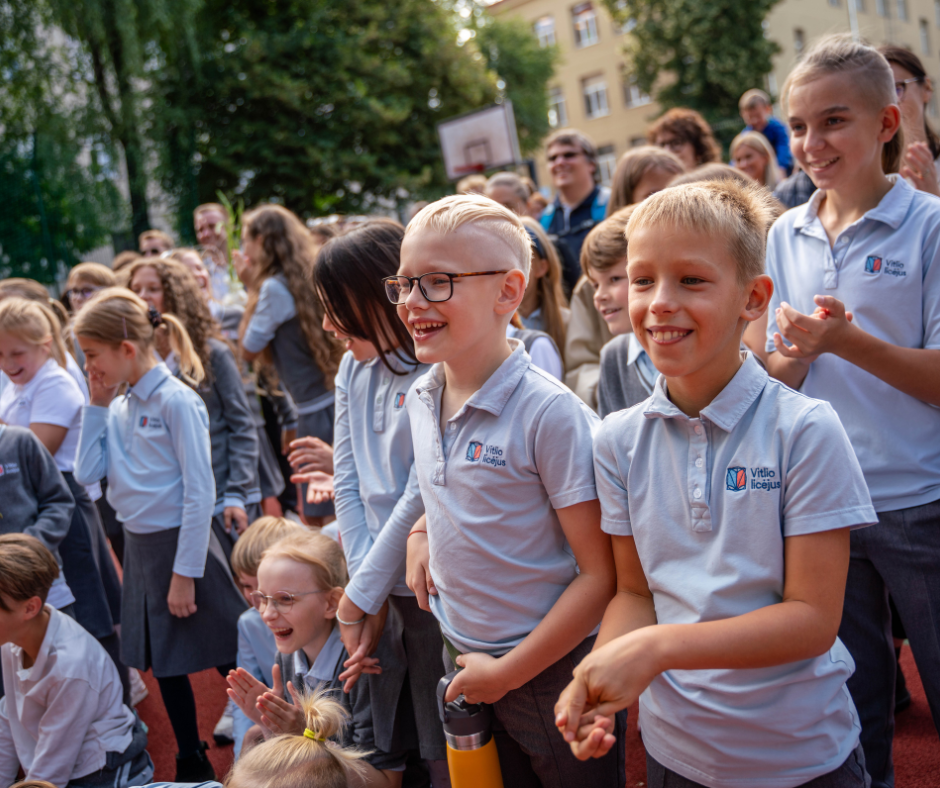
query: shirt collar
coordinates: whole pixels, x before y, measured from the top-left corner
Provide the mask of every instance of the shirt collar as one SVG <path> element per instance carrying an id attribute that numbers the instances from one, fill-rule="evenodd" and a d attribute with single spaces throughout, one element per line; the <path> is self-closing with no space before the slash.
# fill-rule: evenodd
<path id="1" fill-rule="evenodd" d="M 143 401 L 148 400 L 154 392 L 167 378 L 171 377 L 171 372 L 165 364 L 160 362 L 140 378 L 135 385 L 129 388 L 129 393 L 133 393 L 136 397 Z"/>
<path id="2" fill-rule="evenodd" d="M 344 647 L 341 640 L 338 627 L 334 626 L 329 636 L 314 661 L 313 665 L 308 667 L 308 659 L 302 649 L 294 653 L 294 673 L 303 675 L 305 680 L 311 683 L 328 682 L 333 681 L 336 666 L 339 662 Z"/>
<path id="3" fill-rule="evenodd" d="M 49 358 L 36 372 L 33 377 L 28 383 L 20 385 L 14 384 L 16 393 L 19 395 L 32 391 L 47 376 L 53 372 L 54 368 L 58 366 L 58 362 L 54 358 Z"/>
<path id="4" fill-rule="evenodd" d="M 570 214 L 573 214 L 586 205 L 592 205 L 599 192 L 600 186 L 596 184 L 591 191 L 578 205 L 569 207 Z M 555 203 L 557 208 L 564 209 L 566 205 L 561 202 L 560 192 L 556 194 Z"/>
<path id="5" fill-rule="evenodd" d="M 862 218 L 852 224 L 860 224 L 868 220 L 879 221 L 896 230 L 901 224 L 907 214 L 914 196 L 915 189 L 902 178 L 895 174 L 890 174 L 886 176 L 892 183 L 892 187 L 875 208 L 865 213 Z M 809 200 L 802 208 L 802 213 L 795 222 L 795 229 L 799 231 L 805 230 L 816 223 L 821 203 L 826 194 L 825 190 L 817 189 Z"/>
<path id="6" fill-rule="evenodd" d="M 768 373 L 755 359 L 752 353 L 748 352 L 743 363 L 732 379 L 720 393 L 701 411 L 701 415 L 727 432 L 732 431 L 763 390 L 768 380 Z M 687 416 L 668 398 L 666 379 L 661 375 L 657 380 L 652 393 L 643 414 L 648 418 L 677 418 L 689 420 Z"/>
<path id="7" fill-rule="evenodd" d="M 638 339 L 634 333 L 630 333 L 628 341 L 628 365 L 633 364 L 645 351 Z"/>
<path id="8" fill-rule="evenodd" d="M 462 414 L 469 407 L 486 411 L 498 417 L 531 364 L 531 359 L 525 351 L 523 342 L 509 337 L 508 341 L 512 349 L 511 353 L 483 385 L 467 401 L 455 416 Z M 432 367 L 427 384 L 417 388 L 419 395 L 444 386 L 444 370 L 442 362 Z"/>

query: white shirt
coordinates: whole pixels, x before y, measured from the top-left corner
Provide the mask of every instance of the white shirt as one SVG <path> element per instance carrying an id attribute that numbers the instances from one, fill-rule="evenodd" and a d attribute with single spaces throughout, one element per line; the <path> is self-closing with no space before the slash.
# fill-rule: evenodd
<path id="1" fill-rule="evenodd" d="M 22 766 L 27 780 L 44 780 L 59 786 L 102 769 L 108 752 L 124 752 L 131 743 L 135 716 L 122 702 L 122 686 L 115 666 L 100 644 L 75 621 L 46 605 L 50 619 L 44 640 L 32 666 L 24 669 L 22 649 L 10 642 L 0 648 L 5 697 L 0 700 L 0 786 L 8 786 L 15 782 L 18 767 Z"/>
<path id="2" fill-rule="evenodd" d="M 825 192 L 817 191 L 808 203 L 788 211 L 773 225 L 768 238 L 767 271 L 776 284 L 768 312 L 767 349 L 772 351 L 776 309 L 784 300 L 806 315 L 814 311 L 813 295 L 832 295 L 845 303 L 846 309 L 853 311 L 855 324 L 871 335 L 899 347 L 940 349 L 940 199 L 914 188 L 896 176 L 889 176 L 895 183 L 879 205 L 841 232 L 832 247 L 817 214 Z M 857 455 L 877 511 L 889 511 L 921 505 L 940 499 L 940 410 L 902 392 L 873 375 L 828 352 L 812 363 L 800 391 L 831 403 L 839 415 Z"/>
<path id="3" fill-rule="evenodd" d="M 415 446 L 415 466 L 426 511 L 430 554 L 430 570 L 439 594 L 431 597 L 431 609 L 446 636 L 461 652 L 480 651 L 500 656 L 518 645 L 538 625 L 577 575 L 578 568 L 555 511 L 597 498 L 591 459 L 593 433 L 599 423 L 598 417 L 567 387 L 534 366 L 519 340 L 509 339 L 513 352 L 483 385 L 447 422 L 442 436 L 440 424 L 440 406 L 444 380 L 443 364 L 435 364 L 405 397 Z"/>
<path id="4" fill-rule="evenodd" d="M 12 425 L 28 428 L 31 423 L 44 423 L 66 428 L 68 432 L 54 456 L 58 469 L 64 472 L 70 472 L 74 470 L 85 398 L 72 376 L 51 357 L 39 369 L 28 383 L 22 385 L 12 384 L 7 380 L 0 394 L 0 420 Z"/>
<path id="5" fill-rule="evenodd" d="M 546 372 L 559 381 L 563 381 L 564 371 L 561 356 L 551 340 L 547 337 L 538 337 L 532 342 L 529 352 L 531 363 L 536 367 Z M 510 324 L 507 328 L 507 338 L 515 338 L 520 331 Z"/>
<path id="6" fill-rule="evenodd" d="M 307 690 L 314 691 L 324 682 L 332 682 L 336 680 L 336 667 L 340 660 L 344 647 L 341 640 L 338 626 L 334 626 L 329 636 L 311 666 L 303 650 L 294 651 L 294 673 L 303 675 Z M 281 677 L 287 680 L 292 680 L 292 677 Z"/>
<path id="7" fill-rule="evenodd" d="M 685 624 L 728 619 L 781 602 L 785 579 L 784 540 L 789 537 L 875 523 L 877 519 L 853 449 L 831 406 L 796 392 L 773 380 L 750 354 L 726 388 L 695 418 L 688 417 L 669 400 L 663 376 L 659 377 L 650 398 L 628 409 L 609 414 L 596 434 L 594 455 L 596 482 L 604 532 L 633 538 L 653 599 L 658 624 Z M 840 767 L 859 742 L 860 723 L 845 682 L 855 670 L 851 655 L 839 639 L 817 658 L 760 669 L 669 670 L 656 677 L 640 698 L 640 721 L 644 744 L 654 758 L 672 771 L 711 788 L 794 788 Z"/>

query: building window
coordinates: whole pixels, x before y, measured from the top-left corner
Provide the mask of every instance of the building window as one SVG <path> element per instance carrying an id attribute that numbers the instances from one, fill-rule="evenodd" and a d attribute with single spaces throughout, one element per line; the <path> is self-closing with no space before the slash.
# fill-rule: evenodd
<path id="1" fill-rule="evenodd" d="M 549 89 L 548 100 L 549 105 L 548 116 L 549 124 L 553 129 L 567 125 L 567 117 L 565 100 L 561 88 L 557 87 Z"/>
<path id="2" fill-rule="evenodd" d="M 908 17 L 907 0 L 897 0 L 897 16 L 899 20 L 904 21 L 908 21 Z"/>
<path id="3" fill-rule="evenodd" d="M 865 7 L 864 0 L 854 0 L 855 6 L 856 11 L 864 13 L 866 11 Z"/>
<path id="4" fill-rule="evenodd" d="M 640 90 L 633 75 L 624 75 L 623 84 L 625 107 L 636 107 L 650 103 L 652 98 Z"/>
<path id="5" fill-rule="evenodd" d="M 877 14 L 881 17 L 887 18 L 889 16 L 889 12 L 887 0 L 876 0 L 876 10 Z"/>
<path id="6" fill-rule="evenodd" d="M 602 75 L 585 79 L 582 82 L 586 116 L 591 119 L 605 116 L 609 114 L 609 110 L 606 81 Z"/>
<path id="7" fill-rule="evenodd" d="M 636 26 L 636 19 L 626 16 L 626 0 L 617 0 L 614 4 L 615 16 L 615 24 L 614 22 L 615 31 L 619 33 L 630 33 Z"/>
<path id="8" fill-rule="evenodd" d="M 794 31 L 794 50 L 797 58 L 799 58 L 803 55 L 805 48 L 805 35 L 803 30 L 797 27 Z"/>
<path id="9" fill-rule="evenodd" d="M 574 6 L 571 12 L 574 30 L 575 45 L 580 49 L 598 43 L 597 16 L 592 3 L 587 2 Z"/>
<path id="10" fill-rule="evenodd" d="M 840 3 L 840 0 L 829 0 L 829 5 L 833 7 L 839 7 Z"/>
<path id="11" fill-rule="evenodd" d="M 940 0 L 934 0 L 935 24 L 940 28 Z"/>
<path id="12" fill-rule="evenodd" d="M 613 145 L 600 146 L 597 150 L 597 158 L 598 172 L 602 186 L 610 186 L 616 166 L 616 159 L 615 150 Z"/>
<path id="13" fill-rule="evenodd" d="M 541 47 L 553 46 L 556 42 L 554 20 L 552 16 L 543 16 L 534 23 L 534 31 Z"/>
<path id="14" fill-rule="evenodd" d="M 631 138 L 629 143 L 631 148 L 635 148 L 649 144 L 648 139 L 644 136 Z"/>
<path id="15" fill-rule="evenodd" d="M 927 19 L 921 19 L 919 22 L 920 44 L 922 54 L 929 55 L 931 50 L 930 47 L 929 27 Z"/>
<path id="16" fill-rule="evenodd" d="M 935 119 L 940 117 L 940 111 L 938 111 L 938 105 L 937 94 L 936 92 L 932 92 L 927 105 L 927 113 L 930 117 Z"/>

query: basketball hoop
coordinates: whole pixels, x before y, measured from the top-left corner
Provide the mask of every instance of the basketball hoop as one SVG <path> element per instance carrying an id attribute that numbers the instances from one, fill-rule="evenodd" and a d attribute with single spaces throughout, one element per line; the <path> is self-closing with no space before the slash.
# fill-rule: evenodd
<path id="1" fill-rule="evenodd" d="M 507 101 L 501 104 L 495 105 L 443 121 L 437 127 L 443 157 L 448 178 L 453 181 L 471 173 L 483 173 L 487 171 L 518 164 L 521 160 L 512 104 Z"/>

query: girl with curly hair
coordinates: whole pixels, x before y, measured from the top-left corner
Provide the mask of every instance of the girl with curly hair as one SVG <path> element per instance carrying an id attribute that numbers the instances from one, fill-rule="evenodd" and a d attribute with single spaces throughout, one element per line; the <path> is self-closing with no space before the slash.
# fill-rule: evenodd
<path id="1" fill-rule="evenodd" d="M 340 345 L 327 334 L 323 327 L 324 308 L 311 283 L 316 254 L 315 244 L 305 226 L 295 214 L 278 205 L 262 205 L 245 214 L 242 221 L 242 250 L 233 255 L 234 264 L 250 295 L 239 333 L 243 357 L 250 361 L 267 352 L 282 382 L 295 403 L 299 417 L 297 435 L 306 447 L 312 440 L 323 447 L 333 444 L 334 380 L 342 353 Z M 307 503 L 305 485 L 301 492 L 300 504 L 308 524 L 321 525 L 333 512 L 332 500 L 315 504 Z M 330 461 L 322 470 L 333 473 Z"/>
<path id="2" fill-rule="evenodd" d="M 669 150 L 681 160 L 685 168 L 690 171 L 703 164 L 721 160 L 721 149 L 707 121 L 696 111 L 685 108 L 672 108 L 661 117 L 647 130 L 647 139 L 650 144 Z"/>

